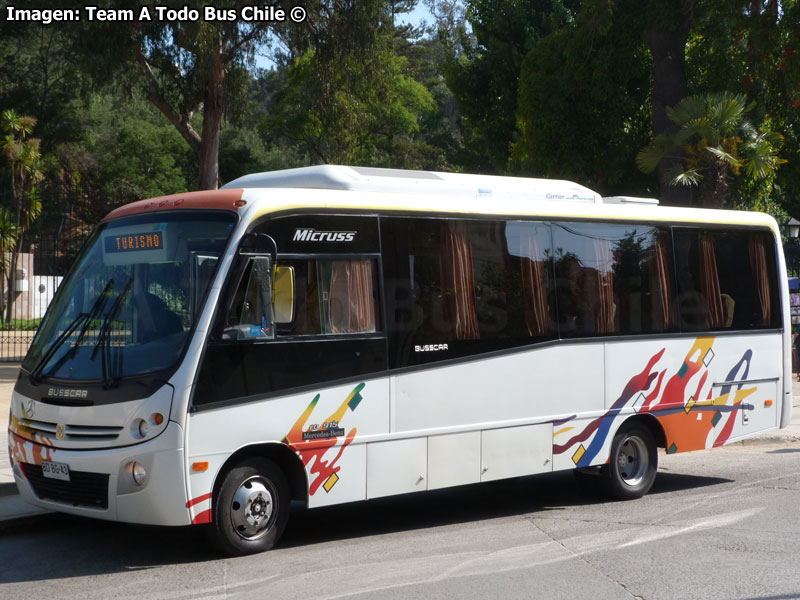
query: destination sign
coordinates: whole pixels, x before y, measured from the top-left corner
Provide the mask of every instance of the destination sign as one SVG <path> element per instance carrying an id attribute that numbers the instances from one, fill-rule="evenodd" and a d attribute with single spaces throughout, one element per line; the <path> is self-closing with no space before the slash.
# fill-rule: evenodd
<path id="1" fill-rule="evenodd" d="M 105 253 L 124 253 L 151 250 L 158 250 L 163 249 L 163 232 L 151 232 L 129 235 L 120 234 L 114 235 L 108 235 L 105 239 Z"/>

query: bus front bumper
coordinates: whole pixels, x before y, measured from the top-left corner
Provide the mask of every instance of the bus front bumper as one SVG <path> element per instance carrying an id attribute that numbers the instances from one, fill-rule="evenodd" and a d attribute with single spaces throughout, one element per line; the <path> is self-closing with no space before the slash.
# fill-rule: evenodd
<path id="1" fill-rule="evenodd" d="M 94 518 L 132 523 L 159 525 L 187 525 L 191 523 L 187 502 L 184 472 L 183 429 L 171 421 L 166 430 L 152 440 L 134 446 L 96 450 L 73 450 L 57 449 L 27 440 L 9 431 L 9 452 L 17 488 L 22 498 L 32 504 L 50 510 Z M 145 478 L 138 484 L 133 477 L 133 463 L 138 463 L 145 470 Z"/>

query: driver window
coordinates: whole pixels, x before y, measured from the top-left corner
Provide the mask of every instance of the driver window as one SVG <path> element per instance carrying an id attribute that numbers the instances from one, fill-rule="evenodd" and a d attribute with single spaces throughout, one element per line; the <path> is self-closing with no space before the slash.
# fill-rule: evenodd
<path id="1" fill-rule="evenodd" d="M 254 257 L 249 260 L 233 301 L 227 315 L 225 327 L 223 331 L 223 339 L 235 339 L 239 340 L 250 339 L 264 340 L 274 338 L 270 285 L 271 261 L 269 257 Z"/>

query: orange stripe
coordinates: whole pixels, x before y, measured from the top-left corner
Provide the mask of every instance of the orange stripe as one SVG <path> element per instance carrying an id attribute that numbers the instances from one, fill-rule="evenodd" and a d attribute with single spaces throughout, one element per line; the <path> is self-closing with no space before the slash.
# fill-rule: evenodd
<path id="1" fill-rule="evenodd" d="M 125 205 L 114 210 L 102 220 L 106 221 L 124 216 L 161 210 L 182 209 L 223 209 L 235 212 L 239 209 L 236 203 L 242 199 L 243 189 L 227 189 L 225 190 L 213 190 L 181 193 L 142 200 Z"/>

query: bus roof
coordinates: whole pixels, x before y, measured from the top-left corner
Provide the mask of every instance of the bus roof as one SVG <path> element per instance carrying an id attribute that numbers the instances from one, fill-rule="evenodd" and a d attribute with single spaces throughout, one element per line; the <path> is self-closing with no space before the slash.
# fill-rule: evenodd
<path id="1" fill-rule="evenodd" d="M 246 175 L 225 185 L 222 189 L 251 188 L 295 188 L 414 194 L 437 194 L 461 197 L 470 197 L 539 200 L 585 203 L 602 203 L 601 196 L 588 188 L 570 181 L 470 174 L 329 165 L 321 165 Z"/>
<path id="2" fill-rule="evenodd" d="M 212 208 L 236 211 L 248 222 L 267 214 L 292 211 L 327 210 L 436 214 L 535 217 L 555 219 L 564 218 L 706 224 L 720 224 L 769 227 L 779 236 L 778 224 L 768 215 L 756 212 L 659 206 L 656 199 L 621 196 L 603 198 L 592 190 L 569 181 L 355 167 L 323 165 L 247 175 L 228 183 L 219 190 L 191 192 L 144 200 L 123 206 L 111 212 L 104 220 L 132 214 L 162 210 Z M 287 194 L 274 193 L 279 189 L 286 190 Z"/>

